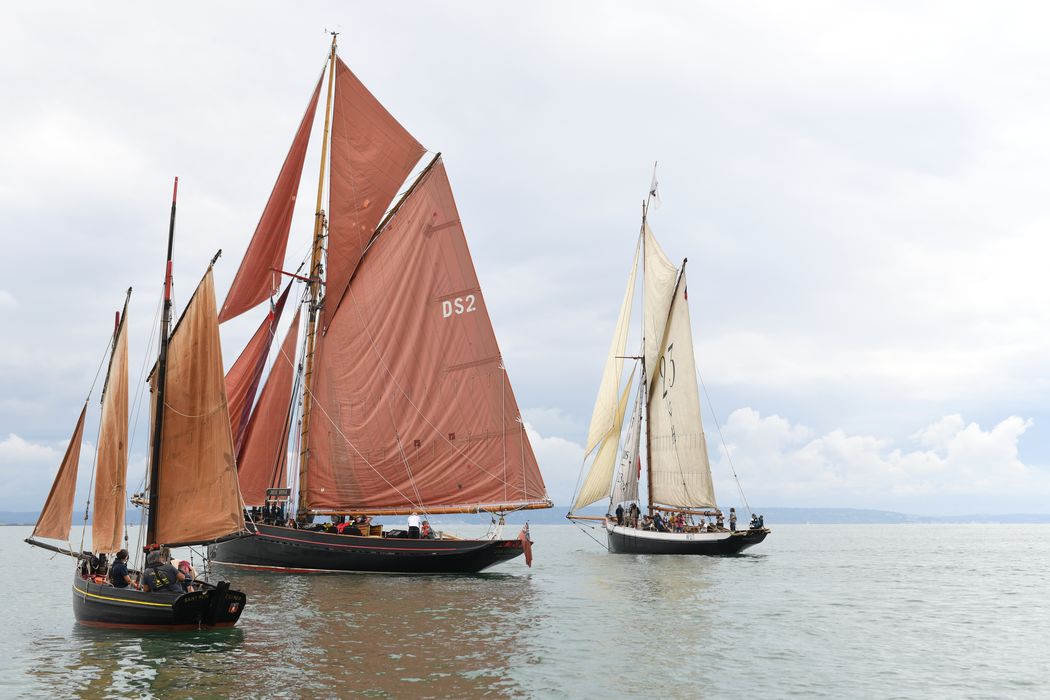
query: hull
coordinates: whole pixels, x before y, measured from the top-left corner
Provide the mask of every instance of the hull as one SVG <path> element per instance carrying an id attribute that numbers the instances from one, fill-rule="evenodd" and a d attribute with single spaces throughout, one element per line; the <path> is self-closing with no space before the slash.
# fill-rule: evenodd
<path id="1" fill-rule="evenodd" d="M 86 580 L 75 572 L 73 582 L 73 607 L 77 622 L 87 626 L 124 629 L 167 631 L 190 631 L 213 628 L 232 627 L 238 621 L 246 601 L 245 593 L 230 590 L 226 581 L 199 591 L 186 593 L 144 592 L 128 588 L 119 588 Z"/>
<path id="2" fill-rule="evenodd" d="M 209 551 L 212 562 L 252 569 L 297 573 L 328 572 L 348 572 L 434 574 L 476 573 L 523 554 L 523 546 L 520 540 L 473 540 L 409 539 L 344 535 L 268 525 L 256 524 L 248 527 L 254 533 L 250 536 L 211 545 Z"/>
<path id="3" fill-rule="evenodd" d="M 609 552 L 621 554 L 667 554 L 690 555 L 733 555 L 762 542 L 770 532 L 768 528 L 731 532 L 689 533 L 675 533 L 647 531 L 607 524 Z"/>

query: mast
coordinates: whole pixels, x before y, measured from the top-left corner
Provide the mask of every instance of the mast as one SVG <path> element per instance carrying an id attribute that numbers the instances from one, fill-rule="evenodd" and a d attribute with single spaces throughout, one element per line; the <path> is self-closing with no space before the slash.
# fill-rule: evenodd
<path id="1" fill-rule="evenodd" d="M 308 438 L 312 401 L 312 389 L 311 382 L 317 324 L 321 298 L 320 281 L 322 270 L 322 259 L 325 224 L 325 215 L 322 209 L 325 171 L 327 163 L 328 144 L 334 83 L 337 42 L 338 32 L 332 32 L 332 41 L 329 59 L 329 68 L 324 125 L 321 143 L 322 147 L 315 213 L 314 236 L 308 287 L 309 313 L 307 327 L 307 339 L 305 355 L 304 386 L 302 398 L 302 415 L 300 435 L 300 443 L 297 518 L 304 519 L 307 510 L 306 499 L 307 466 L 309 458 Z"/>
<path id="2" fill-rule="evenodd" d="M 157 389 L 155 417 L 152 440 L 152 453 L 149 472 L 149 499 L 147 511 L 146 547 L 155 544 L 159 473 L 163 421 L 168 348 L 172 303 L 171 295 L 172 283 L 173 240 L 175 224 L 178 177 L 174 182 L 169 228 L 164 289 L 164 298 L 161 322 L 157 371 Z"/>
<path id="3" fill-rule="evenodd" d="M 641 355 L 643 390 L 643 397 L 645 417 L 646 443 L 647 486 L 648 508 L 648 515 L 652 516 L 654 512 L 654 507 L 652 483 L 652 465 L 649 411 L 649 387 L 647 369 L 645 362 L 645 322 L 644 318 L 645 290 L 645 228 L 647 220 L 647 212 L 649 200 L 652 195 L 651 191 L 649 196 L 642 206 L 642 229 L 641 233 L 642 241 L 643 278 L 642 293 L 642 346 Z M 654 165 L 654 178 L 655 176 L 655 163 Z"/>

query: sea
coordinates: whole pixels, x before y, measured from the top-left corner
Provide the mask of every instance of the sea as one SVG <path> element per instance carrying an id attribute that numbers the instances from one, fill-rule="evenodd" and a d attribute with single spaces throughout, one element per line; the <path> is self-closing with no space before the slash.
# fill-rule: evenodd
<path id="1" fill-rule="evenodd" d="M 734 557 L 637 556 L 608 554 L 601 531 L 567 525 L 533 525 L 534 559 L 531 569 L 519 558 L 478 576 L 428 576 L 357 574 L 276 575 L 215 568 L 249 596 L 239 625 L 231 630 L 176 634 L 96 630 L 76 625 L 71 610 L 71 560 L 22 543 L 31 527 L 0 527 L 0 556 L 6 565 L 1 591 L 6 610 L 0 642 L 0 696 L 34 698 L 330 698 L 709 698 L 748 700 L 774 698 L 1050 698 L 1050 617 L 1047 576 L 1050 559 L 1050 525 L 779 525 L 767 521 L 773 534 L 760 546 Z M 461 534 L 479 534 L 485 527 L 459 526 Z"/>

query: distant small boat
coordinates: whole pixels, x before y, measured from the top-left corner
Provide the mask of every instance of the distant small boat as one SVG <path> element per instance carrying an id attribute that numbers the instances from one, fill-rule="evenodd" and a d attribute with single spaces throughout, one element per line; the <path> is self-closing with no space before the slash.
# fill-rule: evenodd
<path id="1" fill-rule="evenodd" d="M 680 269 L 671 262 L 658 244 L 646 219 L 655 190 L 655 185 L 643 206 L 642 223 L 633 263 L 588 432 L 585 460 L 594 457 L 567 517 L 573 520 L 598 520 L 606 531 L 609 552 L 633 554 L 734 554 L 762 542 L 771 531 L 759 522 L 741 530 L 722 527 L 708 520 L 724 521 L 724 515 L 717 505 L 702 422 L 688 303 L 685 259 Z M 625 357 L 639 258 L 643 260 L 642 347 L 639 357 Z M 625 359 L 635 359 L 640 365 L 640 378 L 622 452 L 620 448 L 621 430 L 635 373 L 634 369 L 622 391 L 619 387 Z M 639 489 L 641 470 L 641 438 L 643 422 L 646 439 L 648 499 L 644 517 L 630 518 L 632 508 L 642 513 Z M 579 509 L 608 498 L 607 516 L 580 516 Z M 678 526 L 664 525 L 662 514 L 681 518 Z M 689 522 L 695 515 L 703 519 L 703 526 Z"/>
<path id="2" fill-rule="evenodd" d="M 172 248 L 176 205 L 173 193 L 158 363 L 150 377 L 152 390 L 151 455 L 147 484 L 146 549 L 152 552 L 161 548 L 204 544 L 243 533 L 244 528 L 229 426 L 211 265 L 195 291 L 174 331 L 169 335 L 171 314 Z M 72 584 L 74 614 L 79 623 L 90 626 L 153 630 L 192 630 L 235 625 L 246 603 L 246 594 L 231 589 L 228 582 L 193 581 L 191 592 L 145 592 L 132 586 L 118 587 L 110 582 L 109 567 L 124 538 L 128 431 L 128 381 L 127 314 L 131 290 L 117 319 L 102 396 L 101 420 L 95 473 L 91 552 L 42 542 L 40 538 L 69 542 L 78 466 L 87 402 L 81 412 L 75 430 L 29 544 L 77 558 Z"/>
<path id="3" fill-rule="evenodd" d="M 212 560 L 245 568 L 285 572 L 474 573 L 531 551 L 527 530 L 510 539 L 501 536 L 506 512 L 552 507 L 504 365 L 445 169 L 438 153 L 394 201 L 426 150 L 375 98 L 336 54 L 336 38 L 265 208 L 219 315 L 224 322 L 271 300 L 267 316 L 227 375 L 241 489 L 248 507 L 250 537 L 212 545 Z M 312 251 L 306 275 L 281 271 L 305 157 L 326 71 L 327 81 Z M 443 533 L 393 529 L 363 523 L 366 517 L 490 513 L 495 524 L 486 537 L 463 539 Z M 288 289 L 279 296 L 282 274 L 305 283 L 306 326 L 301 336 L 297 313 L 265 381 L 262 373 Z M 314 524 L 318 518 L 359 520 L 335 529 Z M 297 469 L 290 466 L 289 452 L 299 455 Z"/>

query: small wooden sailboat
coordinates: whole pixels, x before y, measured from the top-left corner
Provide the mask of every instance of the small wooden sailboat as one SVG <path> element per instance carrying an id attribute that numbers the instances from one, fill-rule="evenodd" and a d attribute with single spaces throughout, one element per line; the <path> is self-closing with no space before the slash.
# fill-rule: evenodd
<path id="1" fill-rule="evenodd" d="M 586 447 L 587 456 L 595 455 L 568 515 L 571 520 L 598 520 L 607 531 L 608 549 L 614 553 L 655 554 L 734 554 L 762 542 L 770 531 L 762 525 L 739 530 L 719 526 L 724 517 L 717 505 L 702 422 L 687 295 L 686 260 L 679 269 L 664 254 L 647 222 L 648 208 L 656 186 L 643 206 L 642 225 L 627 286 L 591 420 Z M 639 256 L 643 266 L 642 317 L 642 351 L 637 358 L 624 357 L 632 312 Z M 625 358 L 640 362 L 640 377 L 622 452 L 620 448 L 621 432 L 634 375 L 633 370 L 622 392 L 619 387 Z M 641 438 L 643 422 L 646 438 L 648 499 L 645 518 L 640 517 Z M 607 498 L 609 511 L 605 517 L 583 516 L 576 511 Z M 663 525 L 666 514 L 676 515 L 677 525 Z M 702 526 L 689 523 L 694 515 L 702 518 Z M 637 516 L 629 517 L 634 505 Z"/>
<path id="2" fill-rule="evenodd" d="M 235 438 L 241 488 L 247 505 L 264 511 L 247 526 L 254 536 L 212 545 L 213 561 L 265 570 L 427 573 L 473 573 L 529 551 L 529 536 L 501 537 L 504 513 L 551 506 L 501 357 L 440 153 L 423 169 L 392 208 L 390 204 L 426 151 L 365 88 L 336 53 L 335 36 L 326 62 L 327 84 L 312 251 L 307 275 L 282 273 L 305 283 L 306 324 L 301 340 L 297 313 L 264 383 L 262 375 L 287 290 L 272 306 L 227 377 Z M 220 322 L 238 316 L 277 294 L 300 177 L 325 74 L 321 74 L 273 190 L 223 306 Z M 439 533 L 425 537 L 364 522 L 375 517 L 484 512 L 500 518 L 484 539 L 462 539 Z M 288 476 L 291 432 L 298 441 L 294 486 Z M 319 517 L 357 520 L 336 530 L 313 523 Z"/>
<path id="3" fill-rule="evenodd" d="M 152 375 L 152 452 L 148 476 L 149 499 L 146 503 L 146 550 L 202 544 L 241 533 L 244 527 L 228 418 L 211 265 L 194 293 L 174 331 L 170 335 L 172 263 L 175 203 L 173 195 L 158 362 Z M 102 397 L 101 422 L 96 463 L 91 551 L 75 551 L 45 542 L 39 538 L 69 541 L 76 479 L 87 402 L 81 415 L 34 532 L 26 542 L 77 558 L 72 584 L 74 613 L 78 623 L 91 626 L 156 630 L 192 630 L 235 625 L 244 607 L 247 597 L 224 582 L 193 581 L 190 592 L 151 592 L 113 585 L 106 564 L 126 541 L 125 518 L 128 422 L 127 300 L 115 331 Z"/>

